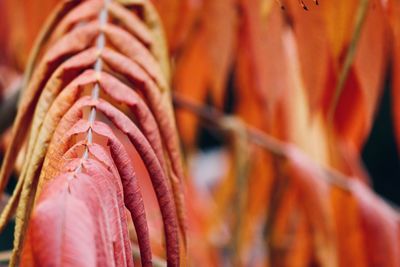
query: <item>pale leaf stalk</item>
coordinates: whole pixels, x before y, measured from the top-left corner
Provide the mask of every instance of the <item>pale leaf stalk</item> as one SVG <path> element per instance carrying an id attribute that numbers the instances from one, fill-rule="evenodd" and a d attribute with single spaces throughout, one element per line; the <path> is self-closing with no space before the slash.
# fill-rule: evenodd
<path id="1" fill-rule="evenodd" d="M 103 63 L 101 57 L 101 53 L 105 47 L 105 35 L 103 31 L 100 31 L 99 35 L 96 41 L 96 47 L 99 52 L 98 57 L 94 65 L 94 69 L 97 75 L 100 77 L 103 67 Z M 99 17 L 100 28 L 103 28 L 107 22 L 108 18 L 108 5 L 112 0 L 104 0 L 104 6 L 100 12 Z M 91 96 L 93 100 L 98 100 L 100 93 L 100 87 L 97 81 L 91 91 Z M 89 118 L 90 126 L 94 123 L 96 119 L 96 107 L 92 107 L 90 113 Z M 93 131 L 91 127 L 88 130 L 86 138 L 87 144 L 89 145 L 93 143 Z M 82 158 L 84 160 L 88 159 L 89 155 L 89 150 L 86 145 Z M 76 173 L 80 172 L 82 168 L 82 164 L 80 164 L 75 171 Z"/>

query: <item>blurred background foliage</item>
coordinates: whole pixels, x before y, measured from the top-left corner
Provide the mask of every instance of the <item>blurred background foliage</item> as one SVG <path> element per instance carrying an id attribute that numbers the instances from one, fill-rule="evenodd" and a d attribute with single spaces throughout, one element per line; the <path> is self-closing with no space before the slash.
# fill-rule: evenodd
<path id="1" fill-rule="evenodd" d="M 188 176 L 186 193 L 189 227 L 189 265 L 194 266 L 258 266 L 400 266 L 400 236 L 398 208 L 394 205 L 400 205 L 400 164 L 399 155 L 400 117 L 400 0 L 340 0 L 336 1 L 260 0 L 153 0 L 163 21 L 168 41 L 173 69 L 172 81 L 177 122 L 182 140 L 182 149 L 186 159 Z M 57 0 L 0 0 L 0 86 L 4 104 L 14 95 L 35 37 Z M 11 227 L 1 235 L 0 250 L 10 249 L 12 237 Z M 2 140 L 3 151 L 7 144 L 7 131 Z"/>

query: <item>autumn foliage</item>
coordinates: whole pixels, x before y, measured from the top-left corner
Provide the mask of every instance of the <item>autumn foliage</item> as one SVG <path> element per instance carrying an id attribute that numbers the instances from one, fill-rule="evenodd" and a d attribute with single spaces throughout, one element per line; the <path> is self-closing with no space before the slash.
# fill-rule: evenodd
<path id="1" fill-rule="evenodd" d="M 29 266 L 81 266 L 133 266 L 133 261 L 129 237 L 125 207 L 129 210 L 135 228 L 143 267 L 152 265 L 152 253 L 143 198 L 135 173 L 135 169 L 127 151 L 129 146 L 133 146 L 146 167 L 159 205 L 165 232 L 167 265 L 178 266 L 186 243 L 182 196 L 182 168 L 168 88 L 169 73 L 165 47 L 157 15 L 150 4 L 130 2 L 125 3 L 96 1 L 68 1 L 59 4 L 37 41 L 25 75 L 26 85 L 14 126 L 14 132 L 5 157 L 1 175 L 1 189 L 6 185 L 18 152 L 26 140 L 25 158 L 15 191 L 3 213 L 2 227 L 9 218 L 15 207 L 17 215 L 13 255 L 10 264 Z M 75 220 L 82 217 L 86 218 L 77 224 Z M 52 221 L 51 228 L 47 225 L 44 221 Z M 53 234 L 43 234 L 48 231 Z"/>
<path id="2" fill-rule="evenodd" d="M 16 186 L 0 217 L 0 232 L 15 217 L 14 247 L 10 260 L 11 266 L 149 266 L 166 264 L 170 266 L 319 266 L 400 267 L 400 231 L 399 210 L 375 194 L 360 155 L 371 131 L 388 74 L 391 70 L 393 123 L 400 148 L 400 2 L 396 0 L 357 0 L 319 1 L 279 0 L 105 0 L 1 1 L 0 47 L 4 52 L 0 59 L 0 88 L 2 92 L 15 91 L 15 84 L 21 84 L 20 98 L 12 132 L 5 140 L 6 150 L 0 175 L 0 192 L 4 191 L 13 172 L 19 173 Z M 205 188 L 199 187 L 190 167 L 200 150 L 199 137 L 204 127 L 208 127 L 221 138 L 225 170 Z M 12 12 L 26 18 L 22 21 L 10 16 Z M 24 71 L 23 79 L 17 74 Z"/>

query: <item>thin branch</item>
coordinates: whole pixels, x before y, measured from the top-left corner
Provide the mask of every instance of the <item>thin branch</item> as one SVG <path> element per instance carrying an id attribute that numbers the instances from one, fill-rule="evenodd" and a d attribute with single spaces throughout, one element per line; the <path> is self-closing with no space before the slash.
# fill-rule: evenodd
<path id="1" fill-rule="evenodd" d="M 215 128 L 221 132 L 226 132 L 226 124 L 225 120 L 231 119 L 231 117 L 225 115 L 216 109 L 210 106 L 203 106 L 181 95 L 174 93 L 173 96 L 173 103 L 176 108 L 184 109 L 196 115 L 204 122 Z M 278 157 L 287 158 L 287 147 L 289 144 L 281 141 L 265 133 L 260 130 L 242 122 L 243 126 L 247 131 L 247 136 L 249 141 L 255 144 Z M 315 165 L 325 174 L 321 177 L 326 180 L 329 184 L 348 193 L 352 193 L 351 178 L 332 168 L 315 163 Z M 391 207 L 398 213 L 400 214 L 400 209 L 397 205 L 381 196 L 377 195 L 377 197 L 381 199 Z M 309 158 L 305 153 L 303 156 Z"/>
<path id="2" fill-rule="evenodd" d="M 202 121 L 220 129 L 224 129 L 225 122 L 223 121 L 230 117 L 226 116 L 215 108 L 208 106 L 203 106 L 178 94 L 174 93 L 173 98 L 174 105 L 178 108 L 184 109 L 200 117 Z M 244 123 L 243 124 L 247 131 L 248 140 L 269 152 L 280 157 L 287 158 L 287 148 L 289 144 L 281 141 L 265 133 L 258 129 Z M 349 178 L 337 171 L 329 167 L 316 164 L 324 173 L 324 178 L 331 184 L 345 191 L 351 191 L 349 183 Z M 309 156 L 304 154 L 305 158 Z"/>

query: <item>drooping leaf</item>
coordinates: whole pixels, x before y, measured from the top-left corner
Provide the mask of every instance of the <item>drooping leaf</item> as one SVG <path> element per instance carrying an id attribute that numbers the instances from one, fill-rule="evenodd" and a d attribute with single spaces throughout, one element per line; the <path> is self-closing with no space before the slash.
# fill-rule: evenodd
<path id="1" fill-rule="evenodd" d="M 95 234 L 96 236 L 94 218 L 90 215 L 90 211 L 86 203 L 75 196 L 68 191 L 68 185 L 66 182 L 64 187 L 59 188 L 59 192 L 52 198 L 44 199 L 34 212 L 30 223 L 29 236 L 32 252 L 34 254 L 32 266 L 44 266 L 48 265 L 57 266 L 96 266 L 96 255 Z M 82 220 L 75 220 L 80 217 Z M 61 249 L 54 250 L 57 247 Z"/>
<path id="2" fill-rule="evenodd" d="M 165 43 L 157 14 L 150 3 L 138 1 L 114 1 L 90 0 L 63 3 L 48 21 L 37 42 L 29 61 L 25 79 L 26 85 L 14 127 L 15 131 L 0 176 L 2 192 L 7 183 L 17 154 L 21 149 L 22 141 L 27 140 L 27 152 L 18 185 L 2 217 L 2 228 L 18 203 L 14 247 L 11 264 L 19 264 L 21 251 L 23 263 L 29 265 L 38 253 L 31 244 L 37 226 L 30 224 L 31 213 L 56 196 L 52 192 L 58 192 L 68 183 L 67 193 L 82 201 L 89 209 L 88 218 L 92 218 L 97 226 L 94 238 L 96 245 L 95 263 L 100 266 L 133 266 L 127 230 L 127 224 L 124 207 L 129 208 L 136 230 L 143 266 L 152 266 L 152 257 L 150 240 L 142 195 L 135 176 L 135 171 L 125 143 L 120 141 L 114 131 L 123 132 L 137 150 L 149 173 L 157 198 L 165 230 L 167 266 L 177 266 L 184 261 L 184 246 L 179 240 L 186 241 L 182 194 L 183 171 L 175 128 L 169 89 L 169 74 Z M 59 240 L 50 244 L 49 250 L 57 248 Z M 106 117 L 114 129 L 101 122 Z M 100 100 L 104 92 L 110 102 Z M 46 265 L 47 258 L 41 263 Z M 86 96 L 89 90 L 92 96 Z M 29 236 L 24 238 L 28 230 Z"/>

